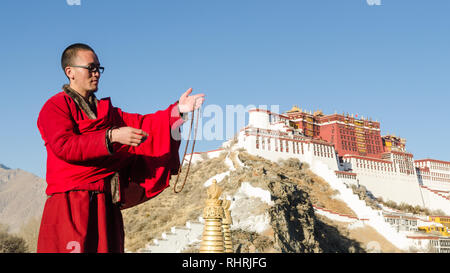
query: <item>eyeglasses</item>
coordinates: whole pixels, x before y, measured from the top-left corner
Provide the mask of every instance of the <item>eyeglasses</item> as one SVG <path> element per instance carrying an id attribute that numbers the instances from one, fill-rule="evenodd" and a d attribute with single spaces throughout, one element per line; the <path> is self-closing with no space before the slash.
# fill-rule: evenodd
<path id="1" fill-rule="evenodd" d="M 99 72 L 100 74 L 104 72 L 104 67 L 99 66 L 94 64 L 91 64 L 87 66 L 73 65 L 70 66 L 72 67 L 76 67 L 88 69 L 90 73 L 92 73 Z"/>

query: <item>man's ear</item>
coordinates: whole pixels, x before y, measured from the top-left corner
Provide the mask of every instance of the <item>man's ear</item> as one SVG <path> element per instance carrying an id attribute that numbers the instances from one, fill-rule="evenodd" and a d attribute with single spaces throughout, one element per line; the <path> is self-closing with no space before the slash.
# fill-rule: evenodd
<path id="1" fill-rule="evenodd" d="M 66 76 L 70 79 L 68 80 L 73 80 L 74 78 L 74 70 L 73 72 L 72 67 L 68 66 L 64 69 Z"/>

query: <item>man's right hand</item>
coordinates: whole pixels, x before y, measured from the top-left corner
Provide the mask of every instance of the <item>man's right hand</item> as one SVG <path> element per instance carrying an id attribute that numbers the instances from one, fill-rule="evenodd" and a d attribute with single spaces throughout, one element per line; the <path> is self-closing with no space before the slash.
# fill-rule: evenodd
<path id="1" fill-rule="evenodd" d="M 119 127 L 121 128 L 116 128 L 111 131 L 111 142 L 114 143 L 120 143 L 125 145 L 134 146 L 138 146 L 145 141 L 148 136 L 148 133 L 140 129 L 138 129 L 130 127 Z"/>

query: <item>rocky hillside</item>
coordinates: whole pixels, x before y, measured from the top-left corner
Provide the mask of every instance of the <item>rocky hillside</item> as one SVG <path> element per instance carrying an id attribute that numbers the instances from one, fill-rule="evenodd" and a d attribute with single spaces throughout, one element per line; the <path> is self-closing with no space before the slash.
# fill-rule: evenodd
<path id="1" fill-rule="evenodd" d="M 155 198 L 141 205 L 123 211 L 126 235 L 126 250 L 137 252 L 173 226 L 184 226 L 187 221 L 195 221 L 202 213 L 206 196 L 206 187 L 215 178 L 224 190 L 222 196 L 232 199 L 231 213 L 233 220 L 233 244 L 235 252 L 290 252 L 301 253 L 336 252 L 340 253 L 351 252 L 365 252 L 367 242 L 374 240 L 381 242 L 382 251 L 389 252 L 399 251 L 376 232 L 370 230 L 371 235 L 367 237 L 368 232 L 354 228 L 350 229 L 341 223 L 337 223 L 315 214 L 313 205 L 351 216 L 356 214 L 342 201 L 335 198 L 336 193 L 330 187 L 328 183 L 310 171 L 308 166 L 297 160 L 292 159 L 275 163 L 249 154 L 243 150 L 235 151 L 228 149 L 217 157 L 210 159 L 206 157 L 192 166 L 185 188 L 180 194 L 173 193 L 173 189 L 169 188 Z M 198 245 L 185 249 L 185 252 L 198 252 Z M 171 182 L 173 186 L 175 176 Z"/>
<path id="2" fill-rule="evenodd" d="M 18 232 L 22 226 L 26 224 L 33 218 L 40 218 L 46 198 L 45 191 L 46 184 L 44 180 L 30 173 L 20 169 L 10 169 L 1 164 L 0 169 L 0 223 L 8 226 L 11 233 Z"/>

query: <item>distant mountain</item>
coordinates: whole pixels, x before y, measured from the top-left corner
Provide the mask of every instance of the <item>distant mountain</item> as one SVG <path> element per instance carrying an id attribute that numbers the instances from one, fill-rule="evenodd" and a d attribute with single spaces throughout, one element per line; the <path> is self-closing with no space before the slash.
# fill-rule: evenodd
<path id="1" fill-rule="evenodd" d="M 44 204 L 46 199 L 45 190 L 46 184 L 45 180 L 33 174 L 20 169 L 11 169 L 1 164 L 0 165 L 0 223 L 9 225 L 9 232 L 16 232 L 33 217 L 41 217 Z"/>

